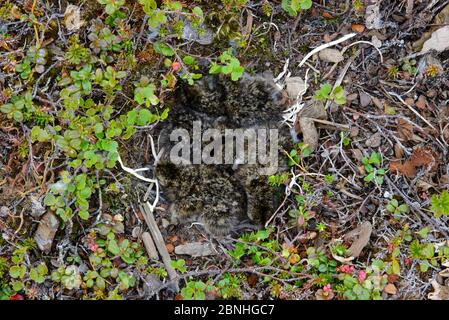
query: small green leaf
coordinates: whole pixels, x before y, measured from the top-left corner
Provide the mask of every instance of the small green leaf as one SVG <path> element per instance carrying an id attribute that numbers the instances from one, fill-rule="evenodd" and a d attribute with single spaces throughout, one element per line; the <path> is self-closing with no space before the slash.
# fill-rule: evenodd
<path id="1" fill-rule="evenodd" d="M 392 272 L 397 275 L 400 275 L 400 265 L 398 261 L 397 260 L 393 260 L 392 265 Z"/>
<path id="2" fill-rule="evenodd" d="M 162 55 L 170 57 L 174 55 L 174 53 L 173 51 L 168 45 L 161 42 L 155 42 L 153 45 L 155 51 L 158 53 L 162 54 Z"/>
<path id="3" fill-rule="evenodd" d="M 421 262 L 420 264 L 419 262 L 419 267 L 421 272 L 423 272 L 423 273 L 428 271 L 429 267 L 429 264 L 426 262 Z"/>
<path id="4" fill-rule="evenodd" d="M 116 241 L 112 239 L 112 240 L 109 241 L 108 246 L 108 251 L 115 255 L 119 255 L 120 253 L 120 249 Z"/>
<path id="5" fill-rule="evenodd" d="M 187 65 L 194 65 L 196 61 L 194 57 L 190 56 L 184 56 L 183 58 L 183 62 Z"/>
<path id="6" fill-rule="evenodd" d="M 222 66 L 221 66 L 217 64 L 212 64 L 209 69 L 209 74 L 218 74 L 222 72 Z"/>
<path id="7" fill-rule="evenodd" d="M 44 200 L 44 204 L 48 206 L 54 206 L 56 203 L 56 198 L 53 194 L 49 193 L 45 196 Z"/>
<path id="8" fill-rule="evenodd" d="M 303 10 L 307 10 L 311 8 L 312 6 L 312 1 L 310 0 L 300 0 L 300 8 Z"/>
<path id="9" fill-rule="evenodd" d="M 429 227 L 425 227 L 423 228 L 418 232 L 416 233 L 423 239 L 424 239 L 428 237 L 428 233 L 430 232 L 430 228 Z"/>
<path id="10" fill-rule="evenodd" d="M 90 216 L 88 211 L 86 210 L 80 210 L 78 213 L 79 217 L 84 220 L 88 220 Z"/>

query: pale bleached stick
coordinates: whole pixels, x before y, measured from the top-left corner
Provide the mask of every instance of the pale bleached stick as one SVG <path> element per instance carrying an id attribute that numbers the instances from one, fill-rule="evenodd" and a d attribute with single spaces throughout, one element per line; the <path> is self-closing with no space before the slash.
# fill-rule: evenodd
<path id="1" fill-rule="evenodd" d="M 341 38 L 319 46 L 308 53 L 301 61 L 298 66 L 300 67 L 312 56 L 316 53 L 322 50 L 338 44 L 347 40 L 355 36 L 356 34 L 357 33 L 352 33 L 346 35 Z"/>
<path id="2" fill-rule="evenodd" d="M 171 259 L 167 249 L 161 233 L 154 218 L 153 214 L 153 210 L 150 206 L 148 202 L 145 202 L 141 207 L 142 212 L 144 212 L 144 216 L 152 237 L 158 250 L 168 274 L 170 280 L 174 282 L 174 290 L 178 292 L 179 290 L 179 285 L 177 281 L 175 281 L 177 278 L 177 274 L 171 265 L 172 260 Z"/>
<path id="3" fill-rule="evenodd" d="M 159 256 L 153 240 L 149 232 L 144 232 L 141 237 L 147 252 L 150 258 L 154 260 L 158 260 Z"/>
<path id="4" fill-rule="evenodd" d="M 152 189 L 153 185 L 153 183 L 156 187 L 156 192 L 155 199 L 152 204 L 148 204 L 153 212 L 155 209 L 159 200 L 159 186 L 158 181 L 157 179 L 153 179 L 147 178 L 139 174 L 138 172 L 145 171 L 149 170 L 149 168 L 143 168 L 133 169 L 128 167 L 124 165 L 120 155 L 118 155 L 118 160 L 123 170 L 131 174 L 137 178 L 143 181 L 151 183 L 147 192 L 148 193 Z M 156 165 L 163 151 L 162 149 L 157 155 L 155 148 L 153 139 L 151 135 L 149 135 L 150 138 L 152 154 L 154 159 L 154 165 Z M 146 200 L 146 195 L 145 198 Z"/>
<path id="5" fill-rule="evenodd" d="M 272 80 L 276 83 L 286 74 L 288 70 L 289 61 L 288 57 L 283 67 L 283 69 L 281 73 L 275 78 Z"/>
<path id="6" fill-rule="evenodd" d="M 389 92 L 387 93 L 395 97 L 400 100 L 400 102 L 406 106 L 422 120 L 429 126 L 433 129 L 435 130 L 437 129 L 420 114 L 411 106 L 406 102 L 402 99 L 402 97 L 397 94 L 393 92 Z"/>
<path id="7" fill-rule="evenodd" d="M 147 178 L 137 173 L 138 172 L 145 171 L 149 170 L 149 168 L 145 168 L 133 169 L 128 167 L 124 165 L 120 155 L 118 155 L 118 161 L 120 164 L 123 170 L 131 174 L 137 178 L 143 181 L 151 183 L 155 183 L 157 181 L 154 179 Z"/>

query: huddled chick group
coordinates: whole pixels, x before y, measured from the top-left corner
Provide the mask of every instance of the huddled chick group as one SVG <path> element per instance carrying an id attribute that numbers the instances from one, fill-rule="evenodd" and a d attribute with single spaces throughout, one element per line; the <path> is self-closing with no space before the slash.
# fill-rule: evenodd
<path id="1" fill-rule="evenodd" d="M 268 165 L 243 163 L 236 158 L 232 164 L 174 164 L 170 158 L 170 151 L 177 141 L 170 141 L 170 134 L 173 130 L 181 128 L 187 130 L 192 138 L 193 121 L 201 121 L 201 132 L 210 129 L 218 129 L 224 136 L 224 129 L 267 129 L 278 129 L 278 162 L 274 174 L 286 169 L 285 158 L 282 153 L 283 149 L 289 150 L 293 144 L 289 129 L 281 124 L 283 109 L 283 95 L 271 80 L 261 76 L 245 76 L 237 83 L 217 76 L 206 77 L 191 86 L 183 86 L 176 92 L 175 101 L 159 138 L 159 148 L 165 151 L 156 164 L 155 174 L 161 186 L 163 194 L 171 203 L 170 209 L 173 220 L 180 222 L 198 222 L 204 225 L 205 229 L 214 235 L 221 236 L 240 230 L 242 225 L 249 225 L 245 221 L 255 226 L 263 224 L 278 207 L 279 190 L 268 184 L 268 176 L 259 170 Z"/>

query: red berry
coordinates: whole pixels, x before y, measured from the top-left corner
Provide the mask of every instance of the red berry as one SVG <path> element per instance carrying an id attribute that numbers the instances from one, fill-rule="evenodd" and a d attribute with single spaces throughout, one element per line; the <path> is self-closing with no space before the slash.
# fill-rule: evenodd
<path id="1" fill-rule="evenodd" d="M 23 295 L 19 294 L 15 294 L 15 295 L 10 296 L 9 300 L 24 300 L 24 299 Z"/>
<path id="2" fill-rule="evenodd" d="M 172 65 L 172 69 L 173 71 L 177 71 L 181 68 L 181 64 L 178 62 L 173 62 Z"/>

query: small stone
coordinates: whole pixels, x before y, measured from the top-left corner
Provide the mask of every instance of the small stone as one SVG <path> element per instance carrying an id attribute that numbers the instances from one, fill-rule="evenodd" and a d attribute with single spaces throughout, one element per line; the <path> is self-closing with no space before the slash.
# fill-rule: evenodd
<path id="1" fill-rule="evenodd" d="M 385 109 L 384 108 L 384 104 L 381 100 L 376 97 L 375 96 L 372 100 L 372 101 L 376 107 L 377 107 L 381 110 Z"/>
<path id="2" fill-rule="evenodd" d="M 359 132 L 359 128 L 357 127 L 352 127 L 350 130 L 350 137 L 352 137 L 353 138 L 358 136 Z"/>
<path id="3" fill-rule="evenodd" d="M 132 233 L 131 233 L 133 238 L 138 238 L 141 233 L 142 229 L 141 231 L 141 227 L 137 226 L 133 228 Z"/>
<path id="4" fill-rule="evenodd" d="M 194 242 L 193 243 L 189 243 L 182 245 L 177 246 L 175 249 L 175 253 L 178 255 L 189 255 L 193 257 L 205 256 L 214 255 L 215 253 L 211 244 L 210 243 Z"/>
<path id="5" fill-rule="evenodd" d="M 165 230 L 170 224 L 170 222 L 166 219 L 163 218 L 162 221 L 162 226 Z"/>
<path id="6" fill-rule="evenodd" d="M 378 37 L 374 35 L 371 40 L 371 41 L 376 48 L 380 48 L 382 46 L 382 42 Z"/>
<path id="7" fill-rule="evenodd" d="M 31 206 L 31 214 L 34 218 L 38 218 L 44 214 L 46 210 L 41 201 L 35 197 L 34 196 L 30 196 Z"/>
<path id="8" fill-rule="evenodd" d="M 367 107 L 371 102 L 371 97 L 367 94 L 365 92 L 361 91 L 359 95 L 360 99 L 360 103 L 361 107 Z"/>
<path id="9" fill-rule="evenodd" d="M 353 101 L 357 99 L 358 95 L 357 93 L 352 93 L 348 95 L 347 94 L 346 100 L 349 102 Z"/>
<path id="10" fill-rule="evenodd" d="M 424 42 L 423 47 L 421 51 L 421 54 L 425 53 L 431 50 L 435 50 L 439 52 L 442 52 L 448 49 L 449 49 L 449 26 L 444 26 L 434 31 L 431 36 L 428 40 Z"/>
<path id="11" fill-rule="evenodd" d="M 332 63 L 336 63 L 340 62 L 344 60 L 344 58 L 340 51 L 335 49 L 329 48 L 328 48 L 321 50 L 318 54 L 319 58 L 324 61 Z"/>
<path id="12" fill-rule="evenodd" d="M 0 209 L 0 218 L 5 218 L 8 214 L 9 212 L 10 214 L 10 210 L 9 208 L 5 206 L 1 206 Z"/>
<path id="13" fill-rule="evenodd" d="M 300 95 L 305 93 L 306 86 L 302 78 L 298 77 L 290 77 L 285 80 L 287 93 L 290 99 L 292 99 L 296 100 Z"/>
<path id="14" fill-rule="evenodd" d="M 397 143 L 394 145 L 394 149 L 395 157 L 398 159 L 402 158 L 404 154 L 404 151 L 401 145 Z"/>
<path id="15" fill-rule="evenodd" d="M 366 140 L 365 144 L 369 147 L 376 148 L 380 146 L 382 137 L 380 133 L 378 132 L 377 132 Z"/>
<path id="16" fill-rule="evenodd" d="M 145 294 L 151 297 L 158 292 L 157 290 L 161 287 L 162 283 L 157 276 L 153 274 L 148 274 L 143 281 L 143 288 L 145 292 Z"/>
<path id="17" fill-rule="evenodd" d="M 362 151 L 359 149 L 352 149 L 351 152 L 352 150 L 353 157 L 357 160 L 361 162 L 361 161 L 363 158 L 364 157 Z"/>
<path id="18" fill-rule="evenodd" d="M 59 226 L 59 221 L 57 217 L 53 212 L 49 211 L 42 218 L 36 231 L 34 238 L 37 244 L 38 248 L 42 251 L 47 253 L 50 252 L 51 248 L 54 238 Z"/>
<path id="19" fill-rule="evenodd" d="M 212 43 L 214 39 L 214 34 L 211 29 L 208 28 L 204 26 L 205 25 L 199 27 L 204 31 L 200 35 L 196 28 L 192 27 L 191 23 L 187 20 L 184 20 L 184 26 L 183 30 L 182 39 L 196 42 L 202 45 L 208 45 Z"/>
<path id="20" fill-rule="evenodd" d="M 387 199 L 391 199 L 393 195 L 393 194 L 388 191 L 385 191 L 383 195 L 383 197 Z"/>

